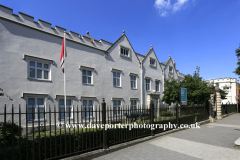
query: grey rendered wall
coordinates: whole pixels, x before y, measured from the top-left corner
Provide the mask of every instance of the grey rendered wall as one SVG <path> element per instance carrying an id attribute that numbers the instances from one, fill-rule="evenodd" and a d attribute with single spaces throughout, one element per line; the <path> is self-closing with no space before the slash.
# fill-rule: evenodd
<path id="1" fill-rule="evenodd" d="M 149 54 L 148 54 L 146 58 L 143 62 L 143 104 L 147 105 L 147 94 L 151 93 L 152 90 L 155 90 L 155 79 L 159 79 L 161 81 L 160 84 L 160 95 L 162 98 L 163 84 L 163 77 L 162 70 L 157 59 L 156 55 L 155 55 L 153 50 L 151 50 Z M 151 84 L 150 91 L 146 91 L 146 86 L 145 79 L 144 77 L 146 76 L 151 78 L 150 86 Z M 156 68 L 150 66 L 150 58 L 152 58 L 156 60 Z"/>

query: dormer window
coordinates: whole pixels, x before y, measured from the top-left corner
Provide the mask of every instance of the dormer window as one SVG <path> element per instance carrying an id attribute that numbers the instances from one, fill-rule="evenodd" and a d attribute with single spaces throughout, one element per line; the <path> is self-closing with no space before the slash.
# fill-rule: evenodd
<path id="1" fill-rule="evenodd" d="M 173 68 L 169 66 L 169 73 L 173 73 Z"/>
<path id="2" fill-rule="evenodd" d="M 121 47 L 121 55 L 126 56 L 128 57 L 129 55 L 129 50 L 125 48 Z"/>
<path id="3" fill-rule="evenodd" d="M 156 67 L 156 60 L 152 58 L 150 58 L 150 66 L 155 67 Z"/>
<path id="4" fill-rule="evenodd" d="M 119 47 L 119 52 L 121 53 L 119 53 L 121 57 L 122 57 L 126 58 L 131 59 L 130 53 L 130 49 L 129 48 L 122 45 L 119 45 L 120 49 Z"/>

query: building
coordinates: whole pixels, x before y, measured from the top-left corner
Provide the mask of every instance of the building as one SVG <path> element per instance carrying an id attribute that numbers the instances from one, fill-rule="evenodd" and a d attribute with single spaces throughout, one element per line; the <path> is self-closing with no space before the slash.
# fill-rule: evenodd
<path id="1" fill-rule="evenodd" d="M 222 103 L 224 104 L 228 103 L 232 103 L 236 104 L 237 102 L 237 79 L 235 78 L 223 78 L 225 79 L 219 78 L 215 78 L 217 79 L 212 79 L 205 81 L 208 82 L 214 85 L 215 86 L 219 86 L 220 89 L 225 90 L 229 93 L 226 96 L 227 99 L 222 99 Z"/>
<path id="2" fill-rule="evenodd" d="M 113 108 L 115 115 L 120 115 L 120 107 L 124 105 L 131 105 L 131 108 L 136 108 L 137 105 L 149 105 L 152 100 L 156 106 L 163 104 L 161 101 L 164 83 L 164 78 L 172 75 L 177 79 L 181 79 L 185 76 L 176 70 L 176 62 L 169 57 L 167 63 L 160 63 L 152 46 L 145 55 L 138 54 L 133 48 L 124 30 L 120 37 L 113 43 L 111 43 L 102 39 L 98 40 L 92 38 L 88 31 L 86 36 L 70 31 L 66 35 L 67 53 L 65 73 L 66 71 L 67 97 L 67 111 L 73 110 L 73 106 L 82 105 L 85 112 L 95 110 L 101 103 L 103 98 L 105 98 L 106 103 Z M 3 112 L 3 103 L 9 106 L 13 104 L 15 109 L 18 109 L 19 103 L 23 109 L 26 106 L 28 112 L 35 113 L 33 117 L 30 114 L 29 120 L 38 119 L 38 111 L 37 106 L 39 106 L 41 113 L 45 108 L 48 112 L 48 106 L 57 106 L 57 111 L 64 111 L 63 100 L 63 74 L 59 64 L 63 35 L 66 29 L 58 26 L 52 28 L 50 23 L 40 20 L 35 22 L 33 17 L 21 12 L 17 15 L 13 14 L 13 9 L 0 5 L 0 53 L 1 57 L 0 62 L 1 67 L 0 71 L 1 75 L 0 83 L 1 93 L 0 99 L 1 103 L 0 112 Z M 7 107 L 7 112 L 11 112 L 11 107 Z M 63 119 L 63 114 L 58 116 Z M 40 113 L 40 119 L 44 116 Z M 94 115 L 86 115 L 92 117 Z"/>

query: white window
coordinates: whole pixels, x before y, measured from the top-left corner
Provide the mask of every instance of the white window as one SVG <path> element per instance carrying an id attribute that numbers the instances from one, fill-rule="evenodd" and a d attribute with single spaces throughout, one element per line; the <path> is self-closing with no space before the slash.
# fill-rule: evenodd
<path id="1" fill-rule="evenodd" d="M 28 63 L 28 71 L 29 69 L 28 77 L 33 79 L 44 80 L 50 80 L 50 64 L 48 63 L 44 63 L 32 60 L 29 60 Z"/>
<path id="2" fill-rule="evenodd" d="M 135 100 L 131 100 L 131 110 L 136 110 L 137 108 L 137 101 Z"/>
<path id="3" fill-rule="evenodd" d="M 120 73 L 116 72 L 113 72 L 113 86 L 120 87 Z"/>
<path id="4" fill-rule="evenodd" d="M 149 91 L 150 91 L 150 79 L 145 79 L 146 85 L 146 90 Z"/>
<path id="5" fill-rule="evenodd" d="M 120 115 L 121 113 L 120 112 L 121 100 L 113 100 L 113 111 L 114 115 Z"/>
<path id="6" fill-rule="evenodd" d="M 92 84 L 92 71 L 86 70 L 82 70 L 82 83 L 85 84 Z"/>
<path id="7" fill-rule="evenodd" d="M 28 103 L 27 107 L 28 117 L 27 115 L 28 119 L 29 120 L 36 120 L 41 119 L 39 120 L 44 120 L 44 98 L 36 97 L 28 97 L 27 100 L 27 105 Z M 39 113 L 38 111 L 39 109 Z"/>
<path id="8" fill-rule="evenodd" d="M 93 117 L 93 100 L 82 100 L 82 105 L 83 103 L 82 108 L 82 112 L 83 110 L 82 115 L 82 117 L 85 118 L 90 117 L 88 116 Z"/>
<path id="9" fill-rule="evenodd" d="M 169 66 L 169 72 L 172 73 L 173 73 L 173 68 Z"/>
<path id="10" fill-rule="evenodd" d="M 121 55 L 129 57 L 129 50 L 125 48 L 121 47 Z"/>
<path id="11" fill-rule="evenodd" d="M 66 113 L 65 111 L 66 115 L 66 118 L 71 118 L 73 117 L 73 115 L 71 111 L 72 111 L 72 100 L 70 99 L 66 99 Z M 64 115 L 65 108 L 64 105 L 64 99 L 59 99 L 59 104 L 60 108 L 59 115 L 60 113 L 60 118 L 63 119 L 65 118 Z"/>
<path id="12" fill-rule="evenodd" d="M 150 58 L 150 64 L 151 66 L 155 66 L 155 62 L 156 62 L 154 59 Z"/>
<path id="13" fill-rule="evenodd" d="M 155 81 L 156 88 L 156 92 L 160 92 L 160 87 L 159 83 L 161 83 L 159 81 Z"/>
<path id="14" fill-rule="evenodd" d="M 137 88 L 136 85 L 136 76 L 130 76 L 131 80 L 131 87 L 132 89 L 136 89 Z"/>

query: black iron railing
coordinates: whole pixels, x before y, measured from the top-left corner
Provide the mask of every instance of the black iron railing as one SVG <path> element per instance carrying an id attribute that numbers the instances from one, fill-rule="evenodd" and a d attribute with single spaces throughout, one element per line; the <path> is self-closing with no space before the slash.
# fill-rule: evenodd
<path id="1" fill-rule="evenodd" d="M 179 126 L 182 124 L 193 124 L 193 123 L 208 119 L 208 108 L 204 105 L 181 107 L 175 107 L 159 108 L 153 105 L 147 106 L 139 106 L 133 107 L 126 105 L 117 107 L 108 105 L 108 107 L 104 101 L 101 106 L 91 106 L 93 109 L 85 109 L 90 107 L 76 106 L 72 106 L 71 111 L 59 110 L 58 112 L 56 106 L 45 106 L 41 110 L 39 106 L 30 112 L 28 112 L 29 106 L 23 107 L 19 105 L 17 109 L 13 105 L 10 112 L 6 111 L 7 107 L 5 104 L 3 112 L 0 112 L 0 156 L 4 159 L 55 159 L 62 158 L 94 150 L 108 147 L 112 145 L 159 133 L 167 130 L 174 129 L 169 127 L 164 129 L 160 127 L 166 124 L 175 124 Z M 153 130 L 147 127 L 153 124 L 160 126 Z M 67 115 L 67 119 L 65 119 L 65 114 Z M 108 125 L 107 127 L 102 125 Z"/>

